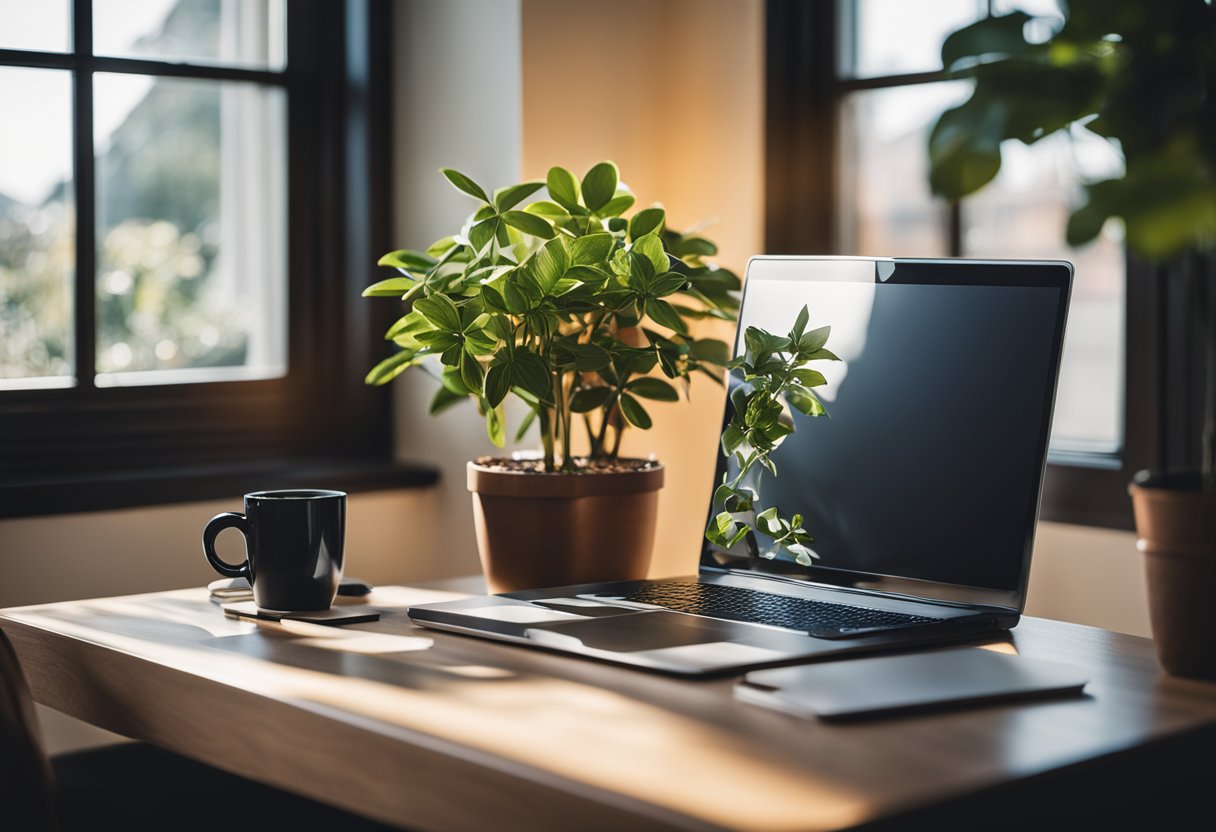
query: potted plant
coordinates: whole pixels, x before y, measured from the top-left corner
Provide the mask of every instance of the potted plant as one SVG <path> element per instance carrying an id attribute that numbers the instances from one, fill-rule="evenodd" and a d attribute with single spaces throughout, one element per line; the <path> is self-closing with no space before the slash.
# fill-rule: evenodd
<path id="1" fill-rule="evenodd" d="M 395 250 L 378 261 L 399 274 L 370 286 L 363 295 L 403 300 L 406 311 L 385 335 L 398 349 L 367 373 L 368 384 L 383 385 L 410 367 L 422 365 L 440 381 L 430 409 L 433 415 L 464 399 L 472 399 L 485 418 L 490 441 L 503 448 L 509 427 L 504 402 L 511 396 L 523 402 L 525 415 L 514 429 L 517 440 L 536 424 L 543 450 L 535 459 L 479 458 L 467 466 L 481 560 L 491 592 L 646 576 L 664 467 L 658 461 L 620 457 L 621 437 L 627 429 L 651 427 L 647 402 L 673 402 L 688 394 L 692 374 L 701 373 L 717 382 L 730 352 L 723 340 L 694 337 L 689 324 L 701 318 L 735 319 L 738 276 L 703 259 L 717 252 L 708 238 L 667 229 L 665 210 L 655 204 L 624 217 L 636 201 L 610 161 L 594 165 L 581 180 L 562 167 L 551 168 L 545 182 L 525 182 L 489 192 L 457 170 L 441 170 L 452 185 L 476 202 L 462 229 L 421 251 Z M 522 204 L 544 188 L 548 197 Z"/>
<path id="2" fill-rule="evenodd" d="M 1128 248 L 1158 265 L 1162 279 L 1190 279 L 1195 290 L 1195 327 L 1203 342 L 1200 359 L 1206 363 L 1200 470 L 1193 472 L 1140 472 L 1131 486 L 1140 549 L 1145 553 L 1152 629 L 1161 663 L 1170 673 L 1216 678 L 1216 637 L 1209 608 L 1216 593 L 1216 285 L 1216 95 L 1216 8 L 1203 0 L 1174 0 L 1148 5 L 1129 0 L 1070 0 L 1064 26 L 1044 41 L 1029 42 L 1024 35 L 1031 17 L 1021 12 L 991 17 L 953 33 L 942 45 L 943 64 L 953 75 L 975 79 L 972 98 L 941 116 L 930 137 L 931 183 L 934 192 L 954 200 L 979 189 L 997 174 L 1003 139 L 1017 139 L 1029 144 L 1057 131 L 1081 126 L 1118 144 L 1126 161 L 1123 176 L 1086 185 L 1086 201 L 1069 216 L 1068 243 L 1079 246 L 1095 238 L 1109 217 L 1123 220 Z"/>

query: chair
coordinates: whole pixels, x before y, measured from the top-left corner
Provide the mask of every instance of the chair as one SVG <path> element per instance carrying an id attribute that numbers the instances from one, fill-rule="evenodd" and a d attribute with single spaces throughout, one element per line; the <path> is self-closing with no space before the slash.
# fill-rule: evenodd
<path id="1" fill-rule="evenodd" d="M 15 832 L 73 832 L 77 830 L 118 829 L 131 832 L 171 829 L 212 832 L 235 823 L 252 828 L 340 829 L 352 832 L 386 832 L 392 828 L 298 796 L 242 778 L 170 752 L 142 743 L 129 743 L 49 758 L 44 754 L 30 693 L 11 642 L 0 630 L 0 782 L 4 786 L 0 800 L 0 827 Z"/>

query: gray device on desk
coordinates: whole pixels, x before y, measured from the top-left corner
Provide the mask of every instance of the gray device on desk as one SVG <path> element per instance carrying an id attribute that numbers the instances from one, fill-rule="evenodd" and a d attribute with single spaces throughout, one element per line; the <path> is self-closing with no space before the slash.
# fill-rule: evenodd
<path id="1" fill-rule="evenodd" d="M 1076 669 L 1065 664 L 1007 654 L 983 648 L 967 647 L 864 658 L 846 662 L 833 662 L 751 671 L 733 689 L 737 699 L 797 716 L 816 716 L 825 720 L 841 720 L 927 710 L 966 703 L 979 704 L 1081 693 L 1088 679 Z"/>
<path id="2" fill-rule="evenodd" d="M 793 411 L 797 430 L 771 455 L 780 473 L 757 482 L 757 510 L 777 505 L 781 515 L 803 514 L 817 558 L 807 567 L 756 531 L 728 550 L 703 541 L 699 574 L 685 578 L 559 587 L 412 607 L 408 614 L 419 625 L 585 656 L 667 673 L 705 675 L 829 656 L 977 638 L 1016 626 L 1024 604 L 1073 271 L 1069 262 L 800 257 L 756 257 L 749 261 L 736 352 L 749 325 L 785 333 L 804 304 L 811 311 L 808 329 L 831 324 L 830 348 L 844 360 L 815 364 L 829 381 L 820 391 L 831 418 L 811 419 Z M 731 464 L 709 443 L 704 450 L 718 458 L 717 472 L 703 486 L 706 503 Z M 732 371 L 731 388 L 745 383 Z"/>

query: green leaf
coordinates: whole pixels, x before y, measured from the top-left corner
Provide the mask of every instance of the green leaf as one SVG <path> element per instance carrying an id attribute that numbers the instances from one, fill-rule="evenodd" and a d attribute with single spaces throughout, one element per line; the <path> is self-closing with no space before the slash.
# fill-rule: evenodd
<path id="1" fill-rule="evenodd" d="M 812 369 L 803 368 L 793 371 L 792 376 L 800 384 L 805 387 L 813 387 L 825 385 L 827 382 L 826 378 L 819 372 Z"/>
<path id="2" fill-rule="evenodd" d="M 441 257 L 459 245 L 453 236 L 446 236 L 434 242 L 426 249 L 426 255 L 437 258 Z"/>
<path id="3" fill-rule="evenodd" d="M 509 313 L 516 315 L 521 315 L 532 309 L 539 298 L 533 298 L 525 288 L 520 277 L 517 273 L 502 281 L 502 293 L 505 305 Z"/>
<path id="4" fill-rule="evenodd" d="M 512 210 L 504 213 L 501 218 L 509 225 L 527 234 L 549 240 L 555 236 L 555 232 L 548 222 L 537 215 L 521 211 Z"/>
<path id="5" fill-rule="evenodd" d="M 494 216 L 483 221 L 476 223 L 470 228 L 468 236 L 470 244 L 475 252 L 481 253 L 495 237 L 502 222 L 501 217 Z"/>
<path id="6" fill-rule="evenodd" d="M 745 344 L 752 353 L 758 356 L 762 354 L 784 351 L 790 347 L 790 340 L 782 336 L 777 336 L 753 326 L 745 329 Z"/>
<path id="7" fill-rule="evenodd" d="M 1001 166 L 1000 145 L 1005 136 L 1007 109 L 1002 101 L 995 99 L 978 99 L 974 96 L 966 102 L 942 114 L 931 132 L 929 142 L 930 168 L 930 184 L 932 194 L 954 200 L 973 193 L 995 178 Z"/>
<path id="8" fill-rule="evenodd" d="M 678 258 L 712 256 L 718 253 L 717 245 L 702 237 L 694 235 L 679 235 L 673 232 L 667 232 L 667 246 L 670 253 Z"/>
<path id="9" fill-rule="evenodd" d="M 497 407 L 492 407 L 487 410 L 486 416 L 487 426 L 487 433 L 490 440 L 495 446 L 501 448 L 505 446 L 505 422 L 501 408 Z"/>
<path id="10" fill-rule="evenodd" d="M 515 442 L 521 442 L 524 438 L 528 430 L 535 421 L 537 417 L 537 411 L 534 409 L 530 409 L 523 419 L 514 437 Z"/>
<path id="11" fill-rule="evenodd" d="M 721 340 L 715 339 L 702 339 L 691 342 L 690 355 L 695 359 L 708 362 L 720 366 L 726 366 L 730 360 L 730 346 Z"/>
<path id="12" fill-rule="evenodd" d="M 816 352 L 824 347 L 830 335 L 831 326 L 824 326 L 810 331 L 801 336 L 798 341 L 797 347 L 799 352 L 808 355 Z"/>
<path id="13" fill-rule="evenodd" d="M 559 280 L 565 273 L 569 264 L 564 241 L 559 238 L 546 243 L 532 258 L 532 274 L 544 294 L 549 294 Z"/>
<path id="14" fill-rule="evenodd" d="M 450 389 L 445 385 L 441 385 L 436 392 L 430 403 L 428 411 L 430 415 L 435 415 L 466 399 L 468 394 L 457 393 Z"/>
<path id="15" fill-rule="evenodd" d="M 452 392 L 461 396 L 475 395 L 474 390 L 469 388 L 462 379 L 460 370 L 458 366 L 445 366 L 440 376 L 443 386 Z"/>
<path id="16" fill-rule="evenodd" d="M 609 161 L 604 161 L 593 166 L 582 179 L 582 193 L 585 206 L 592 211 L 597 211 L 608 203 L 614 197 L 619 179 L 619 174 L 616 165 Z"/>
<path id="17" fill-rule="evenodd" d="M 464 345 L 466 352 L 474 356 L 485 356 L 494 354 L 498 347 L 498 340 L 484 330 L 477 328 L 471 328 L 464 333 Z"/>
<path id="18" fill-rule="evenodd" d="M 728 537 L 734 533 L 736 526 L 732 513 L 724 511 L 715 516 L 714 523 L 715 531 L 724 538 Z"/>
<path id="19" fill-rule="evenodd" d="M 1023 33 L 1030 16 L 1019 10 L 1006 15 L 986 17 L 949 35 L 942 44 L 941 54 L 943 67 L 948 71 L 955 68 L 956 64 L 968 59 L 994 55 L 1014 55 L 1026 52 L 1032 48 L 1026 41 Z"/>
<path id="20" fill-rule="evenodd" d="M 461 380 L 470 391 L 480 391 L 483 386 L 483 370 L 478 360 L 465 351 L 461 356 L 459 367 Z"/>
<path id="21" fill-rule="evenodd" d="M 778 512 L 777 507 L 771 507 L 759 513 L 756 517 L 756 524 L 758 529 L 767 534 L 775 536 L 783 531 Z"/>
<path id="22" fill-rule="evenodd" d="M 826 410 L 817 397 L 809 391 L 798 389 L 787 390 L 786 397 L 791 406 L 807 416 L 817 417 L 826 415 Z"/>
<path id="23" fill-rule="evenodd" d="M 637 238 L 632 244 L 631 251 L 638 253 L 646 257 L 652 265 L 655 274 L 663 274 L 669 271 L 670 262 L 660 239 L 656 234 L 650 233 Z"/>
<path id="24" fill-rule="evenodd" d="M 451 168 L 442 168 L 440 171 L 457 189 L 486 203 L 490 203 L 490 199 L 484 190 L 472 180 L 464 174 Z"/>
<path id="25" fill-rule="evenodd" d="M 548 171 L 546 183 L 549 194 L 555 201 L 568 211 L 574 211 L 580 208 L 578 200 L 578 182 L 574 175 L 567 169 L 554 166 Z"/>
<path id="26" fill-rule="evenodd" d="M 801 309 L 797 317 L 794 325 L 791 331 L 791 339 L 797 341 L 804 333 L 809 320 L 809 309 L 805 304 Z"/>
<path id="27" fill-rule="evenodd" d="M 438 262 L 432 257 L 417 251 L 403 249 L 387 253 L 379 258 L 376 265 L 401 269 L 413 272 L 426 272 Z"/>
<path id="28" fill-rule="evenodd" d="M 612 389 L 605 386 L 599 386 L 582 389 L 576 392 L 571 399 L 570 406 L 571 411 L 577 413 L 589 412 L 604 407 L 612 397 Z"/>
<path id="29" fill-rule="evenodd" d="M 484 383 L 484 393 L 485 397 L 492 407 L 497 407 L 505 398 L 511 387 L 511 369 L 508 363 L 498 363 L 492 365 L 486 373 Z"/>
<path id="30" fill-rule="evenodd" d="M 615 238 L 608 232 L 596 232 L 576 239 L 570 245 L 570 264 L 577 266 L 600 266 L 606 262 L 615 242 Z"/>
<path id="31" fill-rule="evenodd" d="M 415 362 L 417 352 L 412 350 L 404 350 L 396 353 L 380 362 L 369 371 L 365 378 L 365 384 L 378 386 L 388 383 Z"/>
<path id="32" fill-rule="evenodd" d="M 571 355 L 577 368 L 582 371 L 589 372 L 597 371 L 611 365 L 612 355 L 604 348 L 596 344 L 584 344 L 572 343 L 562 345 L 562 352 Z"/>
<path id="33" fill-rule="evenodd" d="M 650 428 L 653 424 L 650 416 L 639 402 L 627 393 L 623 393 L 619 400 L 621 411 L 629 423 L 643 430 Z"/>
<path id="34" fill-rule="evenodd" d="M 488 311 L 492 311 L 500 313 L 508 313 L 506 302 L 501 292 L 491 284 L 484 284 L 481 289 L 479 295 L 482 301 L 483 307 Z"/>
<path id="35" fill-rule="evenodd" d="M 458 333 L 462 331 L 460 313 L 453 301 L 444 294 L 436 294 L 425 298 L 420 298 L 414 302 L 414 309 L 416 309 L 439 329 L 446 332 Z"/>
<path id="36" fill-rule="evenodd" d="M 418 281 L 404 276 L 397 276 L 382 280 L 365 288 L 362 293 L 363 297 L 401 297 L 418 285 Z"/>
<path id="37" fill-rule="evenodd" d="M 432 330 L 432 324 L 419 312 L 415 309 L 398 319 L 386 333 L 385 338 L 393 341 L 402 347 L 409 348 L 421 347 L 423 342 L 417 336 Z"/>
<path id="38" fill-rule="evenodd" d="M 813 565 L 813 559 L 818 557 L 817 554 L 801 543 L 793 543 L 785 546 L 786 550 L 794 556 L 796 563 L 805 566 L 809 566 Z"/>
<path id="39" fill-rule="evenodd" d="M 544 182 L 534 181 L 506 187 L 496 190 L 494 196 L 493 203 L 498 212 L 505 212 L 512 208 L 524 199 L 530 196 L 544 186 Z"/>
<path id="40" fill-rule="evenodd" d="M 723 433 L 721 439 L 721 443 L 723 454 L 728 457 L 742 444 L 745 438 L 743 432 L 736 427 L 732 425 L 726 428 Z"/>
<path id="41" fill-rule="evenodd" d="M 674 402 L 679 400 L 679 394 L 673 386 L 664 380 L 652 377 L 640 377 L 629 382 L 625 389 L 640 397 L 658 401 Z"/>
<path id="42" fill-rule="evenodd" d="M 566 208 L 554 202 L 546 200 L 540 200 L 527 205 L 523 210 L 526 212 L 549 218 L 551 221 L 558 222 L 569 219 L 570 215 Z"/>
<path id="43" fill-rule="evenodd" d="M 645 314 L 657 323 L 684 335 L 688 334 L 687 324 L 672 305 L 666 301 L 659 299 L 650 299 L 645 302 Z"/>
<path id="44" fill-rule="evenodd" d="M 555 284 L 550 292 L 551 297 L 560 297 L 584 285 L 583 282 L 572 278 L 567 277 L 561 279 Z"/>
<path id="45" fill-rule="evenodd" d="M 552 401 L 552 378 L 549 368 L 540 356 L 526 348 L 520 348 L 516 352 L 512 367 L 512 377 L 513 383 L 518 385 L 544 402 Z"/>
<path id="46" fill-rule="evenodd" d="M 806 356 L 806 361 L 819 360 L 830 360 L 837 361 L 841 360 L 836 354 L 824 348 L 816 350 Z"/>
<path id="47" fill-rule="evenodd" d="M 637 212 L 629 221 L 629 236 L 631 240 L 636 240 L 648 234 L 661 232 L 665 221 L 665 210 L 659 207 L 650 207 Z"/>
<path id="48" fill-rule="evenodd" d="M 617 217 L 632 206 L 635 202 L 635 198 L 632 194 L 626 193 L 619 193 L 606 203 L 597 213 L 602 217 Z"/>
<path id="49" fill-rule="evenodd" d="M 657 275 L 650 288 L 650 293 L 655 297 L 663 297 L 677 292 L 687 284 L 688 280 L 686 276 L 674 271 L 671 271 L 664 274 Z"/>

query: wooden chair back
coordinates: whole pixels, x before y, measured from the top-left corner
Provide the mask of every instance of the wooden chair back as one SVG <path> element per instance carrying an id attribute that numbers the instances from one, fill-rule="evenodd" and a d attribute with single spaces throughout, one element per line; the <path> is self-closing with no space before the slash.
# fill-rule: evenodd
<path id="1" fill-rule="evenodd" d="M 7 829 L 39 831 L 56 829 L 52 798 L 52 784 L 49 764 L 43 749 L 30 692 L 11 643 L 0 629 L 0 796 L 0 826 Z"/>

